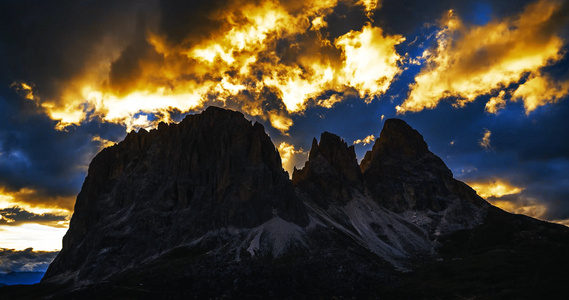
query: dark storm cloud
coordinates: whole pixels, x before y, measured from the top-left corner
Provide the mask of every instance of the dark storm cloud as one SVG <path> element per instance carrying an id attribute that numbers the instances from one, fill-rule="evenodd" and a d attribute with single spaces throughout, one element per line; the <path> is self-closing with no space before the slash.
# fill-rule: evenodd
<path id="1" fill-rule="evenodd" d="M 131 38 L 131 42 L 123 49 L 119 57 L 112 62 L 108 80 L 109 87 L 120 95 L 125 94 L 129 92 L 130 82 L 134 81 L 142 74 L 141 65 L 144 61 L 153 61 L 157 63 L 163 63 L 160 56 L 156 53 L 151 45 L 147 41 L 146 36 L 147 24 L 143 18 L 139 17 L 138 20 L 136 30 Z"/>
<path id="2" fill-rule="evenodd" d="M 92 140 L 95 135 L 108 140 L 120 140 L 124 134 L 124 128 L 120 126 L 111 124 L 102 124 L 96 121 L 88 122 L 83 126 L 70 128 L 66 131 L 58 131 L 54 129 L 55 122 L 39 112 L 35 104 L 30 101 L 22 101 L 12 90 L 0 87 L 0 154 L 0 186 L 6 194 L 15 193 L 19 196 L 14 200 L 44 206 L 57 206 L 69 209 L 73 208 L 74 196 L 78 191 L 85 175 L 87 165 L 92 158 L 101 148 L 101 142 Z M 29 189 L 31 193 L 17 193 L 23 189 Z"/>
<path id="3" fill-rule="evenodd" d="M 347 33 L 355 28 L 359 29 L 367 22 L 370 20 L 362 13 L 361 7 L 354 6 L 341 2 L 340 1 L 334 9 L 333 13 L 327 16 L 325 19 L 328 24 L 328 28 L 326 30 L 328 33 L 331 40 L 333 40 Z"/>
<path id="4" fill-rule="evenodd" d="M 124 44 L 123 40 L 133 32 L 137 14 L 146 9 L 151 1 L 74 1 L 70 0 L 53 2 L 41 1 L 3 1 L 0 6 L 3 16 L 0 20 L 0 38 L 3 42 L 4 55 L 0 59 L 2 66 L 1 79 L 10 81 L 21 80 L 34 82 L 44 98 L 50 98 L 56 95 L 60 84 L 70 80 L 88 66 L 92 60 L 97 59 L 98 51 L 104 52 L 111 49 L 100 49 L 108 44 Z M 12 83 L 2 81 L 3 85 Z"/>
<path id="5" fill-rule="evenodd" d="M 19 196 L 14 200 L 45 206 L 58 206 L 70 209 L 86 172 L 85 167 L 100 147 L 100 143 L 92 140 L 94 134 L 112 140 L 118 139 L 122 133 L 118 126 L 102 125 L 97 122 L 86 122 L 85 126 L 70 128 L 66 131 L 55 131 L 56 122 L 45 116 L 37 104 L 21 97 L 8 87 L 15 81 L 32 81 L 36 92 L 43 98 L 48 99 L 57 95 L 61 85 L 71 80 L 86 67 L 90 61 L 97 59 L 98 51 L 107 51 L 99 48 L 107 41 L 120 44 L 123 37 L 131 34 L 134 26 L 129 21 L 144 8 L 145 4 L 139 1 L 3 1 L 0 6 L 3 16 L 0 20 L 0 48 L 2 52 L 0 59 L 0 116 L 0 186 L 6 194 L 15 193 Z M 29 193 L 17 193 L 23 189 L 29 189 Z"/>
<path id="6" fill-rule="evenodd" d="M 45 272 L 50 263 L 53 261 L 59 252 L 34 251 L 30 248 L 20 251 L 0 248 L 0 274 L 6 274 L 12 272 Z"/>
<path id="7" fill-rule="evenodd" d="M 13 207 L 11 208 L 0 209 L 0 225 L 18 226 L 24 223 L 33 223 L 45 225 L 55 227 L 67 227 L 64 225 L 58 222 L 64 222 L 68 220 L 68 216 L 57 215 L 48 213 L 42 214 L 37 214 L 30 212 L 18 207 Z"/>
<path id="8" fill-rule="evenodd" d="M 167 37 L 169 42 L 175 44 L 187 43 L 189 44 L 201 41 L 201 40 L 210 38 L 213 32 L 217 31 L 222 26 L 227 24 L 216 14 L 222 9 L 227 7 L 231 2 L 243 4 L 247 2 L 255 2 L 253 1 L 239 1 L 217 0 L 204 1 L 196 0 L 161 0 L 159 5 L 161 14 L 160 23 L 160 29 Z"/>
<path id="9" fill-rule="evenodd" d="M 380 9 L 375 12 L 374 20 L 377 25 L 384 26 L 387 31 L 405 35 L 414 33 L 426 24 L 433 24 L 442 17 L 445 12 L 451 9 L 455 10 L 460 16 L 464 17 L 466 22 L 472 24 L 478 24 L 483 23 L 493 17 L 500 18 L 517 14 L 522 10 L 524 6 L 535 1 L 531 0 L 495 1 L 450 0 L 427 1 L 415 0 L 384 0 Z"/>

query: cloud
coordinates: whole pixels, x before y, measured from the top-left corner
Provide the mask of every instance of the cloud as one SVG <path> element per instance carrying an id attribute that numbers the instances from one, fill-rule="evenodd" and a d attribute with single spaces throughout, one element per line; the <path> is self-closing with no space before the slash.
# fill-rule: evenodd
<path id="1" fill-rule="evenodd" d="M 375 136 L 372 134 L 367 136 L 363 139 L 358 139 L 353 142 L 354 145 L 358 144 L 362 144 L 365 145 L 373 143 L 375 139 Z"/>
<path id="2" fill-rule="evenodd" d="M 508 195 L 518 194 L 523 191 L 523 188 L 517 187 L 512 185 L 508 182 L 502 179 L 495 179 L 490 181 L 482 182 L 470 182 L 468 183 L 481 197 L 486 198 L 496 197 L 499 198 Z"/>
<path id="3" fill-rule="evenodd" d="M 532 73 L 527 80 L 510 93 L 510 101 L 522 101 L 524 105 L 525 111 L 528 115 L 539 107 L 551 103 L 555 103 L 568 96 L 569 94 L 569 80 L 557 80 L 547 75 L 540 73 Z M 507 94 L 505 90 L 501 90 L 497 96 L 491 98 L 486 104 L 486 112 L 494 114 L 498 114 L 500 110 L 504 109 L 507 103 Z"/>
<path id="4" fill-rule="evenodd" d="M 494 114 L 498 114 L 499 110 L 505 108 L 507 102 L 504 97 L 505 97 L 506 93 L 503 89 L 502 91 L 500 91 L 498 95 L 489 99 L 485 106 L 485 110 L 489 113 Z"/>
<path id="5" fill-rule="evenodd" d="M 542 106 L 548 103 L 554 103 L 569 95 L 569 80 L 563 81 L 557 81 L 545 75 L 532 73 L 528 80 L 519 86 L 512 94 L 512 99 L 515 101 L 519 99 L 523 101 L 526 112 L 528 114 L 536 109 L 537 107 Z"/>
<path id="6" fill-rule="evenodd" d="M 492 198 L 488 199 L 490 203 L 506 211 L 517 214 L 521 214 L 529 216 L 534 218 L 543 219 L 546 215 L 549 208 L 543 203 L 534 199 L 527 199 L 520 197 L 513 198 L 509 197 L 502 198 Z"/>
<path id="7" fill-rule="evenodd" d="M 2 71 L 0 73 L 2 81 L 9 78 L 10 82 L 2 82 L 3 85 L 8 85 L 15 81 L 29 83 L 33 87 L 40 87 L 38 91 L 34 91 L 34 99 L 40 99 L 43 106 L 50 108 L 59 117 L 64 117 L 63 113 L 70 110 L 64 103 L 72 96 L 65 93 L 66 88 L 83 80 L 106 80 L 102 77 L 98 77 L 120 53 L 134 31 L 136 26 L 136 16 L 153 10 L 152 3 L 157 1 L 112 1 L 108 0 L 60 3 L 56 5 L 42 1 L 26 1 L 28 2 L 12 1 L 2 3 L 2 11 L 10 12 L 2 18 L 0 26 L 5 29 L 0 34 L 3 45 Z"/>
<path id="8" fill-rule="evenodd" d="M 360 97 L 378 96 L 386 92 L 393 80 L 401 71 L 398 65 L 402 58 L 395 50 L 395 46 L 404 41 L 403 37 L 398 35 L 390 36 L 384 34 L 382 29 L 378 27 L 372 27 L 369 23 L 358 32 L 352 31 L 343 36 L 339 37 L 335 42 L 336 46 L 342 48 L 345 56 L 343 80 L 350 86 L 358 90 Z"/>
<path id="9" fill-rule="evenodd" d="M 49 213 L 37 214 L 27 211 L 22 208 L 18 207 L 13 207 L 7 208 L 0 209 L 0 226 L 5 225 L 14 226 L 18 226 L 25 223 L 33 223 L 45 225 L 53 227 L 64 228 L 68 228 L 69 224 L 70 215 L 68 211 L 68 213 L 60 214 Z"/>
<path id="10" fill-rule="evenodd" d="M 512 185 L 511 183 L 504 179 L 494 179 L 490 180 L 477 182 L 467 182 L 479 195 L 487 200 L 492 204 L 506 211 L 517 214 L 523 214 L 534 218 L 543 219 L 550 219 L 553 206 L 542 199 L 535 198 L 524 192 L 525 188 Z M 563 224 L 563 220 L 552 220 L 552 221 Z"/>
<path id="11" fill-rule="evenodd" d="M 20 251 L 9 249 L 0 248 L 0 274 L 6 274 L 12 272 L 45 272 L 50 264 L 55 258 L 59 252 L 37 251 L 33 251 L 33 248 L 28 248 Z"/>
<path id="12" fill-rule="evenodd" d="M 101 149 L 113 146 L 117 144 L 117 142 L 111 141 L 103 138 L 97 135 L 95 135 L 92 137 L 92 141 L 97 142 L 101 143 L 100 144 Z M 147 123 L 143 120 L 142 119 L 143 124 Z M 148 116 L 144 116 L 145 120 Z"/>
<path id="13" fill-rule="evenodd" d="M 492 150 L 492 147 L 490 143 L 491 141 L 490 139 L 491 135 L 491 131 L 487 129 L 485 129 L 484 132 L 482 139 L 479 141 L 479 145 L 485 149 L 487 151 Z"/>
<path id="14" fill-rule="evenodd" d="M 381 5 L 380 1 L 378 0 L 360 0 L 356 3 L 359 5 L 361 5 L 365 8 L 366 14 L 370 20 L 373 16 L 374 14 L 374 11 L 380 7 Z"/>
<path id="15" fill-rule="evenodd" d="M 569 219 L 566 219 L 562 220 L 553 220 L 553 222 L 564 225 L 564 226 L 568 226 L 569 228 Z"/>
<path id="16" fill-rule="evenodd" d="M 50 194 L 48 190 L 36 190 L 26 187 L 14 190 L 6 186 L 0 186 L 0 209 L 9 208 L 16 206 L 34 213 L 44 214 L 45 213 L 54 213 L 60 215 L 65 215 L 72 211 L 75 200 L 75 195 L 67 196 L 56 195 L 58 193 Z"/>
<path id="17" fill-rule="evenodd" d="M 278 147 L 278 150 L 281 157 L 283 167 L 291 176 L 293 171 L 296 166 L 302 164 L 306 160 L 307 156 L 307 152 L 303 148 L 295 149 L 295 146 L 286 142 L 281 142 Z"/>
<path id="18" fill-rule="evenodd" d="M 352 27 L 345 33 L 335 36 L 328 28 L 327 18 L 338 13 L 337 6 L 356 8 L 363 21 L 381 6 L 379 1 L 339 1 L 335 0 L 303 1 L 213 1 L 201 3 L 190 3 L 174 0 L 157 2 L 144 1 L 135 8 L 123 9 L 122 13 L 112 12 L 108 23 L 116 26 L 118 30 L 108 30 L 110 25 L 101 23 L 106 17 L 98 10 L 89 18 L 101 29 L 83 38 L 84 42 L 70 45 L 84 50 L 79 57 L 69 57 L 70 62 L 77 58 L 80 67 L 59 68 L 54 70 L 56 76 L 43 74 L 23 74 L 15 79 L 13 87 L 57 123 L 60 130 L 98 118 L 105 122 L 123 124 L 127 130 L 155 126 L 159 121 L 171 122 L 172 113 L 196 111 L 211 103 L 226 105 L 262 119 L 285 133 L 292 125 L 292 116 L 303 112 L 311 104 L 330 108 L 350 95 L 357 95 L 369 101 L 385 93 L 401 70 L 402 58 L 394 48 L 404 40 L 403 36 L 386 34 L 382 29 L 369 23 Z M 43 77 L 56 77 L 60 69 L 69 75 L 55 82 L 46 82 Z M 73 28 L 73 20 L 59 20 L 60 28 Z M 83 43 L 96 44 L 100 41 L 103 46 L 90 49 L 83 49 Z M 45 34 L 60 37 L 50 27 Z M 25 31 L 21 24 L 13 36 Z M 29 42 L 35 42 L 39 37 L 31 35 Z M 46 54 L 60 57 L 59 53 L 53 51 Z"/>
<path id="19" fill-rule="evenodd" d="M 84 123 L 79 127 L 71 127 L 64 131 L 59 131 L 54 129 L 56 122 L 45 116 L 33 102 L 27 99 L 20 100 L 15 92 L 7 86 L 0 87 L 0 202 L 10 202 L 0 208 L 19 206 L 29 211 L 29 205 L 47 208 L 52 208 L 56 207 L 70 211 L 73 209 L 74 201 L 82 183 L 89 163 L 93 157 L 101 148 L 101 141 L 93 140 L 96 135 L 102 139 L 115 141 L 124 138 L 124 127 L 111 124 L 104 124 L 94 121 Z"/>
<path id="20" fill-rule="evenodd" d="M 522 89 L 515 98 L 519 98 L 524 101 L 528 113 L 543 104 L 556 101 L 567 95 L 565 83 L 552 83 L 550 77 L 542 75 L 544 68 L 561 60 L 564 54 L 563 48 L 566 43 L 561 34 L 568 22 L 566 14 L 568 3 L 552 0 L 541 0 L 527 6 L 518 16 L 492 20 L 483 26 L 465 25 L 452 9 L 441 21 L 441 30 L 436 33 L 436 47 L 426 50 L 421 58 L 424 62 L 424 66 L 411 85 L 407 98 L 397 109 L 401 113 L 409 111 L 415 112 L 436 107 L 442 99 L 456 99 L 455 105 L 461 106 L 474 101 L 480 96 L 501 92 L 518 83 L 522 83 L 527 73 L 531 77 L 527 82 L 529 86 Z M 539 92 L 547 87 L 554 87 L 555 92 L 550 92 L 544 100 L 536 100 L 542 96 Z M 497 97 L 489 106 L 490 111 L 504 98 Z"/>

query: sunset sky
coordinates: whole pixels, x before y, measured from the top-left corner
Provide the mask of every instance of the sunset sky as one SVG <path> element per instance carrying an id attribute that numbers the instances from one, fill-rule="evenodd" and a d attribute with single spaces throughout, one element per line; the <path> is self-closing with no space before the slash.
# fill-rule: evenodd
<path id="1" fill-rule="evenodd" d="M 432 152 L 441 157 L 457 178 L 471 185 L 483 197 L 504 210 L 569 225 L 569 0 L 508 1 L 328 0 L 307 1 L 223 0 L 196 1 L 174 0 L 76 1 L 2 0 L 0 4 L 0 246 L 13 254 L 32 246 L 35 250 L 58 251 L 89 163 L 99 150 L 122 140 L 130 130 L 155 128 L 159 122 L 178 122 L 187 114 L 199 113 L 210 104 L 242 111 L 248 119 L 263 123 L 281 155 L 286 170 L 304 166 L 312 140 L 325 130 L 337 134 L 354 147 L 360 160 L 379 135 L 385 118 L 402 118 L 423 135 Z"/>

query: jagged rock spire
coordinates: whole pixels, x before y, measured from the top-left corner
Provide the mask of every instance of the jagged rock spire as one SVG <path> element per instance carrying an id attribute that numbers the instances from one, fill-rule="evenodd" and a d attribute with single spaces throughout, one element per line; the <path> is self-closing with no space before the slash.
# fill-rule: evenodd
<path id="1" fill-rule="evenodd" d="M 429 151 L 426 143 L 420 133 L 400 119 L 389 119 L 385 122 L 379 138 L 375 143 L 371 151 L 367 152 L 360 165 L 367 186 L 373 197 L 377 202 L 395 212 L 400 212 L 408 209 L 441 211 L 455 199 L 463 199 L 481 206 L 486 202 L 476 195 L 474 191 L 463 183 L 454 179 L 452 173 L 440 158 Z"/>
<path id="2" fill-rule="evenodd" d="M 312 147 L 309 154 L 309 159 L 306 163 L 303 169 L 293 171 L 292 182 L 306 192 L 323 207 L 327 207 L 331 203 L 344 203 L 351 198 L 351 190 L 356 189 L 363 190 L 363 177 L 357 163 L 354 147 L 349 145 L 338 136 L 328 132 L 321 133 L 320 143 L 313 139 Z"/>

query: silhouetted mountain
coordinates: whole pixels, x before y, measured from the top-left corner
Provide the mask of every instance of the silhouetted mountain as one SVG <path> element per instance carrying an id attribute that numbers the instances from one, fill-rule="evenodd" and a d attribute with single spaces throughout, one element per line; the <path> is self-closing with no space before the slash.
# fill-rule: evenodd
<path id="1" fill-rule="evenodd" d="M 375 143 L 371 151 L 367 152 L 361 163 L 361 169 L 368 184 L 369 189 L 374 200 L 393 211 L 400 212 L 407 210 L 430 210 L 436 212 L 444 210 L 455 203 L 460 201 L 463 206 L 467 202 L 479 207 L 486 205 L 485 201 L 476 195 L 475 191 L 463 183 L 454 179 L 452 173 L 441 159 L 428 150 L 427 145 L 420 134 L 403 121 L 398 119 L 387 119 L 379 138 Z"/>
<path id="2" fill-rule="evenodd" d="M 87 177 L 77 200 L 69 231 L 64 237 L 62 251 L 47 270 L 46 279 L 67 274 L 81 280 L 97 280 L 122 271 L 134 262 L 142 262 L 169 249 L 193 242 L 216 230 L 234 228 L 253 228 L 277 216 L 284 222 L 288 221 L 297 226 L 307 226 L 308 220 L 304 206 L 296 196 L 293 186 L 282 168 L 279 154 L 259 123 L 251 124 L 241 113 L 210 107 L 201 114 L 189 116 L 179 124 L 168 126 L 162 122 L 157 129 L 147 133 L 143 128 L 138 133 L 132 132 L 118 145 L 105 149 L 94 158 Z"/>
<path id="3" fill-rule="evenodd" d="M 200 114 L 188 116 L 180 124 L 160 124 L 157 130 L 132 132 L 119 144 L 101 151 L 93 160 L 76 204 L 69 231 L 64 238 L 62 251 L 50 266 L 41 284 L 25 287 L 2 287 L 0 298 L 161 298 L 165 299 L 190 298 L 282 298 L 305 299 L 338 297 L 351 298 L 522 298 L 548 296 L 564 290 L 569 268 L 569 231 L 566 227 L 507 213 L 490 205 L 465 184 L 456 180 L 440 158 L 430 152 L 421 135 L 400 119 L 386 120 L 380 137 L 358 166 L 354 149 L 336 135 L 326 132 L 314 141 L 304 168 L 295 171 L 290 181 L 282 167 L 278 153 L 261 124 L 252 124 L 237 112 L 211 107 Z"/>

